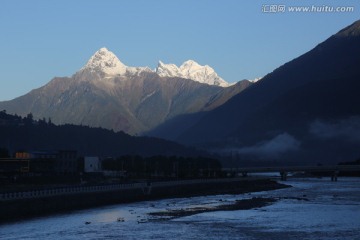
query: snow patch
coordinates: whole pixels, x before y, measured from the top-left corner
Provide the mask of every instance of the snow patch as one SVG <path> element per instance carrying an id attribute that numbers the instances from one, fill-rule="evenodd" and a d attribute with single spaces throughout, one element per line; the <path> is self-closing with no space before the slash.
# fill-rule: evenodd
<path id="1" fill-rule="evenodd" d="M 147 99 L 154 95 L 156 92 L 157 91 L 154 91 L 150 93 L 143 97 L 143 100 L 142 98 L 141 103 L 145 101 Z"/>

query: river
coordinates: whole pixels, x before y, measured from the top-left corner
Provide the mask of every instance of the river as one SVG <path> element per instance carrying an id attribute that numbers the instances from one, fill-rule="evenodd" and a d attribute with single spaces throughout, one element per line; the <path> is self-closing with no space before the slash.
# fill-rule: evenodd
<path id="1" fill-rule="evenodd" d="M 31 219 L 0 225 L 0 239 L 132 239 L 262 239 L 360 239 L 360 178 L 339 178 L 339 182 L 332 182 L 327 178 L 308 178 L 304 179 L 290 179 L 284 183 L 293 187 L 271 191 L 236 195 L 224 195 L 170 199 L 115 205 Z M 230 204 L 237 200 L 246 199 L 255 197 L 269 197 L 279 199 L 275 203 L 258 209 L 244 210 L 207 212 L 189 216 L 165 220 L 158 217 L 147 215 L 151 212 Z"/>

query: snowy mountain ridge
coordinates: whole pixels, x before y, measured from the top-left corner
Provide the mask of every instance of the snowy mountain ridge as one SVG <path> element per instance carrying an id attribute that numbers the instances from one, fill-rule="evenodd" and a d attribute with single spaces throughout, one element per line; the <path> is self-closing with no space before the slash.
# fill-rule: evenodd
<path id="1" fill-rule="evenodd" d="M 179 68 L 174 64 L 164 64 L 163 62 L 159 61 L 158 65 L 155 71 L 159 76 L 164 77 L 179 77 L 193 80 L 202 83 L 224 87 L 228 87 L 230 84 L 218 76 L 214 69 L 207 65 L 203 66 L 192 60 L 188 60 L 183 63 Z"/>
<path id="2" fill-rule="evenodd" d="M 214 69 L 207 65 L 203 66 L 192 60 L 186 61 L 179 67 L 174 64 L 164 64 L 163 62 L 159 61 L 157 68 L 154 70 L 152 70 L 148 67 L 131 67 L 127 66 L 120 61 L 116 55 L 107 49 L 108 48 L 103 47 L 96 52 L 88 61 L 85 66 L 81 68 L 79 72 L 83 72 L 98 73 L 103 74 L 106 76 L 112 76 L 130 74 L 134 75 L 144 71 L 149 72 L 153 72 L 157 73 L 161 77 L 177 77 L 189 79 L 202 83 L 224 87 L 230 86 L 231 85 L 218 76 Z"/>

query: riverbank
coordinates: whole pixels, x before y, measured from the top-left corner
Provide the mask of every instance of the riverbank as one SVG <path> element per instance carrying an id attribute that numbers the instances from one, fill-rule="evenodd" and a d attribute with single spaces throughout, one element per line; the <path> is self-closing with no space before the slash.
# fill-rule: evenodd
<path id="1" fill-rule="evenodd" d="M 1 201 L 0 208 L 0 222 L 7 222 L 39 216 L 97 207 L 105 205 L 142 201 L 170 198 L 187 197 L 207 195 L 230 194 L 238 194 L 252 192 L 273 190 L 288 187 L 288 186 L 269 179 L 242 179 L 222 179 L 206 181 L 202 180 L 163 182 L 148 184 L 143 187 L 126 188 L 99 192 L 89 192 L 75 193 L 56 196 L 51 196 L 27 199 L 19 199 L 8 201 Z"/>

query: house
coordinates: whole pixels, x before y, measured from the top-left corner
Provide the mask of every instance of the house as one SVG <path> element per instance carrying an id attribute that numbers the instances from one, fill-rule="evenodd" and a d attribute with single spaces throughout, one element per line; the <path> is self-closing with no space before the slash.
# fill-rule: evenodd
<path id="1" fill-rule="evenodd" d="M 102 171 L 101 160 L 100 161 L 99 157 L 93 157 L 87 156 L 89 157 L 84 157 L 84 172 L 87 173 L 95 173 L 100 172 Z"/>
<path id="2" fill-rule="evenodd" d="M 27 152 L 25 151 L 15 152 L 15 159 L 22 160 L 29 160 L 29 167 L 28 172 L 47 173 L 52 173 L 64 175 L 65 174 L 73 174 L 77 173 L 78 169 L 77 152 L 70 150 L 61 150 L 57 151 L 31 151 Z"/>

